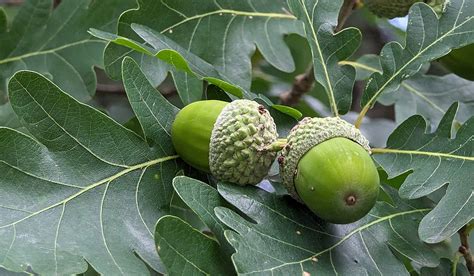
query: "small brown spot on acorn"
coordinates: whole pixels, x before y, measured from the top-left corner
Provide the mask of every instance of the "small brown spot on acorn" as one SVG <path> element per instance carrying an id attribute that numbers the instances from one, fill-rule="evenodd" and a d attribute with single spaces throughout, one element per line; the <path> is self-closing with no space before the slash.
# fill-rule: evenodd
<path id="1" fill-rule="evenodd" d="M 351 206 L 356 204 L 357 200 L 357 199 L 354 195 L 350 195 L 348 196 L 347 196 L 345 200 L 347 205 Z"/>
<path id="2" fill-rule="evenodd" d="M 279 156 L 278 159 L 278 163 L 281 165 L 283 165 L 285 158 L 283 156 Z"/>
<path id="3" fill-rule="evenodd" d="M 265 107 L 263 105 L 259 105 L 258 108 L 260 114 L 264 114 L 266 111 Z"/>

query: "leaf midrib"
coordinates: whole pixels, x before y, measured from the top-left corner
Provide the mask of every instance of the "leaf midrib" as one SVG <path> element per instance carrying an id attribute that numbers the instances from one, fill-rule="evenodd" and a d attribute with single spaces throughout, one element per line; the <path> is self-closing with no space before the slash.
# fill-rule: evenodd
<path id="1" fill-rule="evenodd" d="M 383 148 L 375 148 L 370 151 L 375 154 L 397 154 L 418 155 L 422 155 L 435 157 L 442 158 L 449 158 L 458 159 L 466 161 L 474 161 L 474 157 L 464 156 L 445 153 L 431 152 L 422 151 L 408 150 L 395 149 Z"/>
<path id="2" fill-rule="evenodd" d="M 391 82 L 398 76 L 409 66 L 425 52 L 430 49 L 439 42 L 453 33 L 457 29 L 461 27 L 466 24 L 474 18 L 474 16 L 470 16 L 465 21 L 458 25 L 453 26 L 453 28 L 437 39 L 415 55 L 406 63 L 398 70 L 386 81 L 383 84 L 369 100 L 364 106 L 356 122 L 356 127 L 360 127 L 363 119 L 373 103 Z"/>
<path id="3" fill-rule="evenodd" d="M 324 60 L 323 53 L 322 55 L 322 50 L 319 44 L 319 40 L 315 31 L 312 18 L 310 17 L 304 1 L 300 0 L 300 4 L 302 5 L 305 15 L 309 23 L 312 33 L 314 41 L 316 45 L 317 50 L 319 57 L 321 61 L 320 64 L 322 65 L 324 72 L 325 77 L 329 91 L 328 92 L 330 105 L 334 116 L 338 117 L 339 113 L 335 98 L 334 93 L 329 74 L 328 69 Z M 315 7 L 317 6 L 318 2 L 316 2 Z"/>
<path id="4" fill-rule="evenodd" d="M 409 92 L 410 92 L 416 96 L 417 96 L 427 103 L 427 104 L 431 106 L 436 110 L 443 114 L 444 114 L 445 111 L 439 106 L 428 98 L 425 94 L 425 93 L 418 91 L 417 89 L 410 85 L 405 82 L 402 82 L 401 86 L 402 86 Z M 340 64 L 343 65 L 349 65 L 354 67 L 357 68 L 357 67 L 374 73 L 382 73 L 381 71 L 373 67 L 358 62 L 348 61 L 341 61 Z"/>
<path id="5" fill-rule="evenodd" d="M 287 266 L 289 265 L 300 264 L 306 261 L 310 261 L 312 259 L 322 255 L 334 249 L 349 239 L 354 235 L 359 233 L 366 229 L 367 229 L 375 225 L 394 218 L 415 213 L 421 213 L 426 212 L 431 210 L 429 207 L 424 209 L 418 209 L 392 214 L 388 216 L 382 217 L 367 224 L 353 230 L 336 243 L 333 245 L 303 260 L 285 263 L 284 264 L 267 269 L 254 271 L 243 273 L 241 275 L 253 274 L 259 272 L 272 271 L 281 267 Z"/>
<path id="6" fill-rule="evenodd" d="M 97 182 L 91 184 L 83 189 L 68 197 L 56 203 L 35 212 L 34 212 L 27 216 L 14 222 L 1 226 L 0 225 L 0 229 L 12 226 L 44 212 L 60 205 L 64 204 L 93 189 L 106 183 L 111 182 L 123 176 L 136 170 L 142 169 L 151 166 L 164 162 L 176 159 L 180 156 L 175 155 L 173 156 L 169 156 L 149 161 L 132 166 L 117 173 L 107 178 L 101 180 Z"/>
<path id="7" fill-rule="evenodd" d="M 31 52 L 26 54 L 7 58 L 2 60 L 0 60 L 0 65 L 12 62 L 21 60 L 27 58 L 36 56 L 40 55 L 44 55 L 57 52 L 68 48 L 87 43 L 99 43 L 106 44 L 106 42 L 102 40 L 90 39 L 85 39 L 83 40 L 77 41 L 60 46 L 52 49 L 40 51 Z"/>
<path id="8" fill-rule="evenodd" d="M 62 125 L 47 111 L 45 109 L 42 104 L 40 104 L 37 100 L 23 84 L 20 80 L 17 80 L 18 85 L 24 90 L 32 100 L 57 127 L 59 128 L 80 146 L 94 157 L 103 162 L 110 165 L 123 168 L 129 168 L 129 166 L 122 164 L 115 163 L 107 160 L 103 158 L 97 154 L 92 150 L 82 143 L 78 138 L 73 135 Z"/>
<path id="9" fill-rule="evenodd" d="M 249 12 L 227 9 L 220 9 L 210 12 L 196 15 L 189 17 L 185 17 L 185 19 L 170 26 L 159 32 L 162 34 L 190 21 L 203 18 L 208 16 L 226 14 L 231 14 L 237 16 L 241 16 L 264 17 L 286 19 L 296 20 L 295 16 L 290 14 L 276 13 Z"/>

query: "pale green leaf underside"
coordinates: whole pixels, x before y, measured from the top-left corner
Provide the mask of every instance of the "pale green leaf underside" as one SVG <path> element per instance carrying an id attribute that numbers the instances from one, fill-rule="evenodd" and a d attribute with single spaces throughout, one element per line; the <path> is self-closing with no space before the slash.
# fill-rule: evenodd
<path id="1" fill-rule="evenodd" d="M 422 219 L 419 230 L 420 238 L 427 242 L 434 243 L 447 239 L 463 226 L 472 220 L 474 215 L 474 183 L 472 179 L 472 172 L 474 168 L 474 117 L 472 117 L 461 126 L 455 137 L 451 139 L 452 127 L 458 106 L 456 103 L 447 111 L 436 132 L 427 134 L 427 125 L 422 116 L 413 116 L 400 125 L 389 138 L 386 149 L 374 149 L 375 159 L 387 172 L 392 177 L 412 171 L 400 189 L 400 196 L 407 198 L 419 198 L 430 194 L 449 184 L 445 195 L 434 209 Z"/>
<path id="2" fill-rule="evenodd" d="M 34 272 L 41 274 L 72 274 L 85 272 L 88 261 L 100 274 L 147 274 L 148 269 L 144 261 L 154 270 L 165 272 L 154 247 L 153 234 L 154 226 L 159 217 L 168 213 L 172 193 L 171 180 L 179 169 L 175 161 L 176 157 L 149 146 L 146 142 L 102 113 L 73 99 L 44 77 L 34 72 L 20 71 L 12 78 L 9 85 L 9 95 L 14 111 L 34 138 L 7 128 L 0 128 L 0 238 L 0 265 L 12 271 L 24 271 L 29 265 Z"/>
<path id="3" fill-rule="evenodd" d="M 403 46 L 396 42 L 389 43 L 382 49 L 381 56 L 382 73 L 376 73 L 372 75 L 365 90 L 362 102 L 363 108 L 356 125 L 360 125 L 363 118 L 367 112 L 373 105 L 381 94 L 393 91 L 397 89 L 402 81 L 416 74 L 424 63 L 434 60 L 447 54 L 451 49 L 460 47 L 474 42 L 474 2 L 469 0 L 450 0 L 445 12 L 439 19 L 431 7 L 423 3 L 417 3 L 410 9 L 406 39 L 405 45 Z"/>
<path id="4" fill-rule="evenodd" d="M 426 75 L 418 74 L 402 82 L 398 90 L 383 94 L 378 101 L 385 105 L 395 105 L 395 114 L 397 123 L 401 123 L 411 116 L 416 114 L 421 115 L 434 127 L 438 125 L 441 119 L 453 102 L 460 102 L 460 107 L 456 119 L 461 122 L 466 121 L 474 112 L 474 93 L 472 93 L 474 86 L 474 82 L 463 79 L 453 74 L 442 76 Z M 349 61 L 345 61 L 342 63 L 351 65 L 356 68 L 359 80 L 364 80 L 374 73 L 381 72 L 379 60 L 378 56 L 367 55 L 355 62 Z"/>

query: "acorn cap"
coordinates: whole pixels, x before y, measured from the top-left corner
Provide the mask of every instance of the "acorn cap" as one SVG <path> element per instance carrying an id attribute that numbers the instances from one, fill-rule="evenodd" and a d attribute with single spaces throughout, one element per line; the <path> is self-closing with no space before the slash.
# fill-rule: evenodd
<path id="1" fill-rule="evenodd" d="M 430 0 L 426 1 L 420 0 L 364 0 L 364 4 L 371 12 L 379 17 L 390 18 L 403 17 L 407 15 L 411 6 L 418 2 L 424 2 L 429 5 L 438 13 L 442 13 L 444 11 L 446 4 L 450 1 L 446 0 Z"/>
<path id="2" fill-rule="evenodd" d="M 267 110 L 261 105 L 254 101 L 246 100 L 237 100 L 226 105 L 218 117 L 213 129 L 210 142 L 209 163 L 211 173 L 220 180 L 235 183 L 240 185 L 257 184 L 267 175 L 271 165 L 275 159 L 276 153 L 272 151 L 268 150 L 269 146 L 277 140 L 278 135 L 274 121 Z"/>
<path id="3" fill-rule="evenodd" d="M 362 146 L 365 150 L 370 151 L 369 141 L 364 137 L 360 131 L 351 124 L 337 117 L 317 118 L 311 118 L 307 117 L 300 121 L 291 131 L 288 137 L 287 144 L 282 151 L 279 159 L 280 167 L 280 171 L 283 183 L 292 197 L 298 201 L 303 203 L 296 190 L 294 180 L 296 174 L 299 161 L 310 149 L 323 142 L 336 137 L 343 137 L 351 140 Z"/>

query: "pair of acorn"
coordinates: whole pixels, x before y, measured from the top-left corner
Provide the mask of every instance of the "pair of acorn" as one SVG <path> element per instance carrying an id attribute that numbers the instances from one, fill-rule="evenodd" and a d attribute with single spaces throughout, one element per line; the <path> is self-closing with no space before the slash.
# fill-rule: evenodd
<path id="1" fill-rule="evenodd" d="M 196 168 L 211 174 L 218 180 L 243 185 L 256 185 L 266 176 L 277 155 L 277 151 L 282 150 L 278 159 L 282 180 L 290 195 L 299 202 L 303 203 L 319 217 L 331 223 L 351 223 L 365 216 L 375 204 L 379 190 L 379 178 L 377 170 L 370 156 L 369 142 L 355 127 L 339 118 L 304 118 L 291 131 L 284 143 L 279 139 L 274 121 L 269 112 L 264 106 L 254 101 L 246 100 L 237 100 L 230 103 L 212 100 L 194 102 L 188 105 L 179 112 L 172 126 L 172 141 L 177 152 L 184 161 Z"/>

